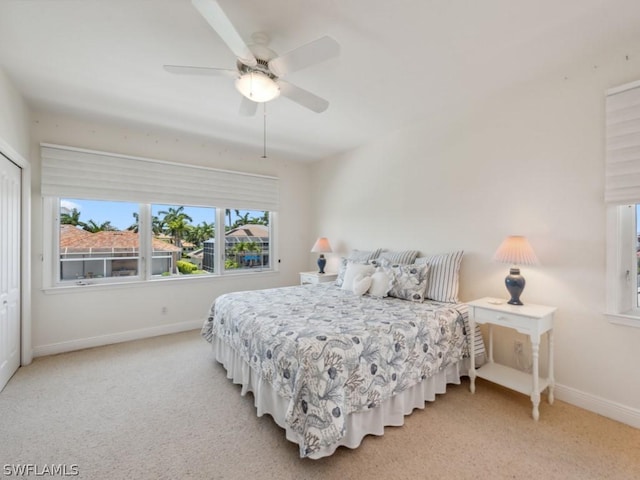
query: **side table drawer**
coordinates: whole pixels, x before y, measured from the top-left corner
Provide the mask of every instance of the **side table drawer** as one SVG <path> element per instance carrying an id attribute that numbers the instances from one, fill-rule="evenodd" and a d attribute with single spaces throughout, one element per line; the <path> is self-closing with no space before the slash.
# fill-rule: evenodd
<path id="1" fill-rule="evenodd" d="M 319 283 L 319 279 L 316 275 L 308 274 L 300 274 L 300 282 L 302 285 L 309 284 L 314 284 Z"/>
<path id="2" fill-rule="evenodd" d="M 512 314 L 505 312 L 492 311 L 476 307 L 474 310 L 474 318 L 477 323 L 486 323 L 488 322 L 493 324 L 521 330 L 531 330 L 531 320 L 521 315 Z"/>
<path id="3" fill-rule="evenodd" d="M 318 272 L 313 271 L 311 272 L 300 272 L 300 284 L 302 285 L 315 284 L 326 283 L 335 281 L 337 277 L 337 273 L 325 273 L 321 274 Z"/>

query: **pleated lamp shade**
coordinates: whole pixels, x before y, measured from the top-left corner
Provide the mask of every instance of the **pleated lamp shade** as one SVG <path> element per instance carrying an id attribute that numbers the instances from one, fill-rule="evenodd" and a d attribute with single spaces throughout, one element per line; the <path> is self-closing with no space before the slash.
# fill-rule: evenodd
<path id="1" fill-rule="evenodd" d="M 311 250 L 312 253 L 328 253 L 332 252 L 332 250 L 328 240 L 326 237 L 319 237 L 313 246 Z"/>
<path id="2" fill-rule="evenodd" d="M 493 258 L 494 261 L 516 265 L 539 265 L 539 261 L 528 240 L 523 236 L 507 236 L 497 250 Z"/>

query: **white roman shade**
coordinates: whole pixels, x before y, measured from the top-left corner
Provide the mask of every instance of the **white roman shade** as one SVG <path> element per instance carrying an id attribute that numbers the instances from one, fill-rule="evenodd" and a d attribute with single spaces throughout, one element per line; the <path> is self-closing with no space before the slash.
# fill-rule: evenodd
<path id="1" fill-rule="evenodd" d="M 279 178 L 181 164 L 48 144 L 41 144 L 42 166 L 42 195 L 72 198 L 202 206 L 222 206 L 235 209 L 277 211 L 279 204 Z"/>
<path id="2" fill-rule="evenodd" d="M 607 91 L 606 100 L 606 156 L 605 179 L 605 202 L 612 204 L 629 204 L 640 203 L 640 82 L 635 82 Z"/>

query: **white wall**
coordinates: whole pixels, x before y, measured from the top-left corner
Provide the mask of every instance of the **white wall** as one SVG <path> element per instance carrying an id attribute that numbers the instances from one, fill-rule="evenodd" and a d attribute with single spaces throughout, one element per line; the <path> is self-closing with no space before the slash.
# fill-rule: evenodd
<path id="1" fill-rule="evenodd" d="M 390 134 L 375 143 L 314 164 L 313 214 L 318 220 L 315 233 L 325 235 L 343 252 L 353 248 L 419 249 L 422 253 L 436 253 L 459 249 L 467 251 L 462 266 L 461 300 L 469 300 L 484 296 L 508 298 L 503 282 L 510 266 L 491 263 L 493 253 L 507 234 L 523 234 L 529 238 L 543 265 L 522 270 L 527 282 L 522 301 L 557 306 L 555 358 L 559 397 L 640 427 L 640 382 L 636 373 L 640 360 L 640 329 L 610 324 L 605 317 L 605 210 L 603 200 L 604 176 L 604 90 L 640 78 L 640 64 L 621 59 L 608 64 L 578 68 L 505 91 L 481 105 L 471 106 L 460 119 L 437 123 L 431 119 Z M 513 365 L 513 335 L 503 333 L 497 359 Z"/>
<path id="2" fill-rule="evenodd" d="M 11 81 L 0 67 L 0 140 L 20 155 L 25 159 L 29 159 L 29 111 L 25 102 Z"/>
<path id="3" fill-rule="evenodd" d="M 217 295 L 230 291 L 281 286 L 295 284 L 299 281 L 298 272 L 306 267 L 307 252 L 312 242 L 310 233 L 309 210 L 310 166 L 282 158 L 260 159 L 261 151 L 244 151 L 237 147 L 213 143 L 199 138 L 159 130 L 125 127 L 39 112 L 35 113 L 32 132 L 33 196 L 33 215 L 32 224 L 34 257 L 40 259 L 45 244 L 51 241 L 49 232 L 43 232 L 42 203 L 40 192 L 40 172 L 39 143 L 44 142 L 197 165 L 276 176 L 280 178 L 281 209 L 278 215 L 278 241 L 280 264 L 278 273 L 164 282 L 126 288 L 77 289 L 71 293 L 45 293 L 42 289 L 42 261 L 33 262 L 33 343 L 35 354 L 39 355 L 200 326 L 206 317 L 210 305 Z M 167 307 L 167 314 L 162 314 L 162 307 Z"/>

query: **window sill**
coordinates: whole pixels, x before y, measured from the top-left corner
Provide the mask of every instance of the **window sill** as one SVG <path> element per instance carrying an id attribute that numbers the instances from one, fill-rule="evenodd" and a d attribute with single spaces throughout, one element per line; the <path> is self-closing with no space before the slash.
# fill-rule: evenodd
<path id="1" fill-rule="evenodd" d="M 163 284 L 188 283 L 212 281 L 210 282 L 220 281 L 226 278 L 235 278 L 245 276 L 273 276 L 279 273 L 277 270 L 264 270 L 262 271 L 248 271 L 240 273 L 226 273 L 222 275 L 217 274 L 213 275 L 189 275 L 166 277 L 156 277 L 146 280 L 136 280 L 112 283 L 90 283 L 53 286 L 42 288 L 43 292 L 48 295 L 78 293 L 90 291 L 94 291 L 152 287 Z"/>
<path id="2" fill-rule="evenodd" d="M 640 328 L 640 315 L 627 314 L 615 313 L 606 312 L 605 315 L 610 323 L 618 325 L 629 326 L 631 327 Z"/>

